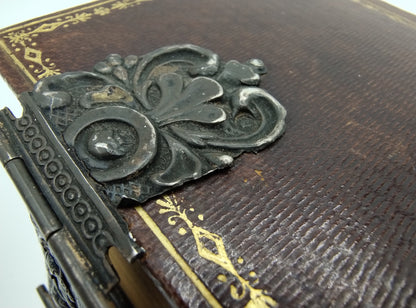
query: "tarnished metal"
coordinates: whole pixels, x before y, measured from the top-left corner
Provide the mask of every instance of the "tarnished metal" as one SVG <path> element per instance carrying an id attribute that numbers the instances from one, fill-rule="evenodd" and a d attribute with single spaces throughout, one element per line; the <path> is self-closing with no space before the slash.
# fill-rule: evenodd
<path id="1" fill-rule="evenodd" d="M 77 166 L 69 156 L 65 147 L 56 137 L 41 113 L 38 107 L 29 94 L 23 94 L 20 99 L 24 108 L 24 115 L 17 120 L 7 109 L 0 112 L 0 120 L 2 129 L 1 142 L 2 146 L 1 157 L 5 167 L 16 184 L 26 203 L 47 255 L 54 255 L 56 262 L 55 267 L 60 268 L 62 276 L 58 279 L 51 274 L 50 289 L 60 290 L 53 295 L 55 301 L 67 301 L 66 297 L 62 298 L 62 284 L 54 285 L 60 281 L 68 281 L 74 300 L 74 306 L 83 306 L 108 307 L 116 299 L 111 296 L 117 289 L 118 277 L 108 262 L 106 256 L 108 248 L 114 246 L 118 248 L 125 258 L 131 262 L 145 252 L 129 236 L 126 224 L 115 210 L 105 205 L 103 199 L 93 188 Z"/>
<path id="2" fill-rule="evenodd" d="M 130 263 L 145 252 L 131 239 L 126 225 L 114 207 L 124 198 L 142 202 L 171 188 L 214 171 L 231 165 L 235 157 L 246 151 L 258 151 L 277 139 L 283 132 L 286 112 L 279 102 L 264 90 L 259 88 L 260 77 L 266 70 L 262 61 L 255 59 L 242 63 L 237 61 L 221 62 L 216 54 L 195 45 L 176 45 L 162 48 L 141 57 L 112 55 L 95 65 L 94 72 L 71 72 L 46 78 L 37 83 L 32 92 L 22 94 L 19 98 L 24 108 L 23 116 L 17 120 L 7 109 L 0 112 L 0 158 L 17 185 L 27 204 L 43 246 L 51 279 L 50 292 L 56 304 L 64 303 L 68 306 L 107 307 L 112 302 L 121 307 L 126 304 L 118 288 L 118 278 L 105 257 L 109 247 L 115 246 Z M 39 290 L 46 304 L 52 305 L 51 298 L 43 289 Z"/>
<path id="3" fill-rule="evenodd" d="M 259 87 L 260 77 L 266 70 L 262 60 L 252 59 L 244 63 L 233 60 L 225 63 L 220 61 L 218 56 L 210 51 L 194 45 L 178 45 L 161 48 L 142 57 L 111 55 L 95 66 L 94 72 L 72 72 L 47 78 L 37 84 L 32 94 L 44 117 L 63 144 L 69 146 L 71 156 L 78 164 L 86 167 L 87 174 L 104 187 L 105 194 L 115 205 L 124 197 L 142 202 L 171 188 L 200 177 L 217 169 L 231 165 L 235 157 L 246 151 L 257 151 L 277 139 L 283 132 L 286 111 L 275 98 Z"/>

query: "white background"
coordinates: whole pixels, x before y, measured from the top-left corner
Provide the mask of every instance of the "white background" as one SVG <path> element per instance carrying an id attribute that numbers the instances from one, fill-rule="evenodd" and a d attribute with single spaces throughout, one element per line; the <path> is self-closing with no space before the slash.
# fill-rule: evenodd
<path id="1" fill-rule="evenodd" d="M 38 285 L 46 283 L 46 274 L 42 252 L 24 204 L 4 169 L 1 165 L 0 168 L 0 250 L 0 308 L 7 308 L 44 307 L 35 290 Z M 33 18 L 60 10 L 87 2 L 86 0 L 9 0 L 0 0 L 0 28 L 15 24 Z M 21 112 L 20 105 L 12 92 L 1 78 L 0 80 L 0 109 L 7 106 L 18 116 Z M 389 0 L 388 2 L 410 12 L 416 13 L 416 0 Z"/>

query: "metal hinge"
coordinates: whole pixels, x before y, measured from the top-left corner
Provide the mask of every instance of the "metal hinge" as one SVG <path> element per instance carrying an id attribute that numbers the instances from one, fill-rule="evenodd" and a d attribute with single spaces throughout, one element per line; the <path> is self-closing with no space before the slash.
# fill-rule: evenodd
<path id="1" fill-rule="evenodd" d="M 124 58 L 114 53 L 95 65 L 93 72 L 70 72 L 46 78 L 37 83 L 32 92 L 24 93 L 19 97 L 24 109 L 23 117 L 16 119 L 8 109 L 0 111 L 0 158 L 25 199 L 44 248 L 50 275 L 54 278 L 51 293 L 55 292 L 53 302 L 61 300 L 69 306 L 104 307 L 119 302 L 116 306 L 123 306 L 123 300 L 117 288 L 118 278 L 106 257 L 109 247 L 116 247 L 129 263 L 145 253 L 130 237 L 128 227 L 115 208 L 125 199 L 143 202 L 185 182 L 199 178 L 218 169 L 230 166 L 235 158 L 245 151 L 257 152 L 273 142 L 284 133 L 286 111 L 274 97 L 259 87 L 260 76 L 267 72 L 262 61 L 254 58 L 243 63 L 233 60 L 223 63 L 216 54 L 204 48 L 188 44 L 164 47 L 140 57 L 131 55 Z M 40 292 L 47 306 L 52 302 L 42 287 Z"/>
<path id="2" fill-rule="evenodd" d="M 48 268 L 61 293 L 65 286 L 69 297 L 73 299 L 74 305 L 82 307 L 104 307 L 113 306 L 114 299 L 111 295 L 117 286 L 119 279 L 106 258 L 107 250 L 115 246 L 130 263 L 145 253 L 130 237 L 125 222 L 114 209 L 105 205 L 102 199 L 90 184 L 53 133 L 29 94 L 23 94 L 20 98 L 24 108 L 24 115 L 17 120 L 8 109 L 0 111 L 0 158 L 28 206 L 29 212 L 44 248 L 46 256 L 49 256 Z M 46 304 L 48 300 L 42 288 L 41 294 Z M 59 268 L 59 278 L 57 271 L 53 272 L 53 268 Z"/>

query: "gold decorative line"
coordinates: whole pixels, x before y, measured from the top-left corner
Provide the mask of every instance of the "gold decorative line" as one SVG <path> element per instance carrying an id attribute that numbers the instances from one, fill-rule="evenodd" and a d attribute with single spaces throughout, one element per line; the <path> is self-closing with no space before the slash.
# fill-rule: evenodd
<path id="1" fill-rule="evenodd" d="M 274 299 L 267 295 L 267 291 L 255 288 L 251 285 L 250 281 L 242 277 L 237 271 L 227 254 L 223 240 L 220 236 L 196 225 L 189 219 L 186 213 L 187 209 L 183 209 L 174 196 L 172 198 L 167 196 L 155 202 L 162 207 L 158 210 L 160 214 L 171 213 L 171 215 L 168 219 L 169 225 L 176 225 L 177 219 L 182 220 L 187 226 L 192 233 L 195 240 L 198 252 L 201 257 L 220 266 L 239 281 L 242 287 L 242 291 L 240 295 L 236 286 L 230 285 L 230 294 L 233 299 L 238 300 L 242 300 L 249 291 L 250 300 L 245 307 L 248 308 L 256 307 L 258 308 L 275 307 L 279 305 Z M 256 273 L 252 271 L 248 275 L 253 279 L 255 279 L 253 283 L 259 283 Z M 220 274 L 216 278 L 222 282 L 226 282 L 227 278 L 225 274 Z M 184 235 L 188 232 L 183 228 L 179 228 L 177 233 Z M 236 262 L 240 264 L 244 263 L 244 259 L 240 256 Z M 202 215 L 198 215 L 198 219 L 202 221 L 204 219 Z M 189 209 L 191 212 L 195 210 L 191 208 Z M 209 241 L 211 245 L 206 245 Z"/>
<path id="2" fill-rule="evenodd" d="M 42 51 L 36 48 L 37 44 L 34 39 L 43 33 L 51 32 L 58 28 L 76 24 L 88 21 L 94 16 L 103 16 L 109 14 L 114 10 L 121 10 L 129 8 L 150 0 L 110 0 L 96 3 L 92 5 L 79 7 L 71 11 L 64 13 L 54 15 L 38 20 L 33 21 L 13 28 L 8 28 L 0 32 L 3 39 L 8 40 L 11 48 L 17 53 L 22 53 L 24 60 L 31 62 L 29 69 L 24 66 L 22 62 L 9 48 L 7 53 L 15 64 L 20 68 L 24 67 L 23 71 L 31 81 L 35 82 L 39 79 L 50 76 L 62 73 L 51 60 L 50 58 L 44 57 Z M 7 45 L 3 40 L 3 47 Z M 112 6 L 107 7 L 109 4 Z M 85 11 L 92 10 L 89 12 Z"/>
<path id="3" fill-rule="evenodd" d="M 37 81 L 25 67 L 10 50 L 6 45 L 4 41 L 2 40 L 0 40 L 0 47 L 4 52 L 10 56 L 12 60 L 25 75 L 29 78 L 31 82 L 35 83 Z"/>
<path id="4" fill-rule="evenodd" d="M 2 34 L 21 29 L 41 23 L 47 21 L 65 16 L 79 12 L 81 12 L 94 8 L 106 5 L 107 4 L 117 2 L 121 2 L 117 0 L 108 0 L 106 1 L 97 1 L 96 3 L 89 5 L 84 5 L 76 7 L 72 10 L 65 12 L 54 14 L 52 16 L 48 16 L 43 18 L 34 20 L 30 22 L 10 28 L 6 28 L 0 31 L 0 35 Z M 142 2 L 151 1 L 153 0 L 131 0 L 127 2 L 129 2 L 135 5 L 137 5 L 141 3 Z"/>
<path id="5" fill-rule="evenodd" d="M 192 270 L 185 260 L 181 257 L 167 237 L 163 233 L 157 225 L 153 220 L 143 208 L 139 206 L 140 207 L 136 207 L 136 210 L 143 220 L 169 253 L 175 260 L 184 272 L 191 280 L 193 283 L 212 307 L 221 307 L 220 303 L 217 300 L 207 288 L 205 285 Z"/>
<path id="6" fill-rule="evenodd" d="M 102 16 L 109 14 L 113 10 L 123 10 L 149 0 L 124 0 L 118 1 L 110 0 L 87 6 L 83 6 L 67 12 L 51 16 L 22 25 L 0 31 L 0 35 L 7 39 L 16 52 L 20 52 L 22 47 L 24 51 L 24 59 L 41 67 L 34 69 L 34 73 L 38 74 L 36 79 L 7 46 L 4 40 L 0 39 L 0 46 L 22 72 L 34 83 L 39 79 L 60 73 L 55 64 L 51 62 L 49 58 L 44 59 L 41 51 L 35 48 L 37 44 L 32 39 L 43 33 L 51 32 L 62 26 L 66 27 L 72 24 L 88 21 L 93 15 Z M 238 300 L 243 298 L 248 290 L 250 294 L 250 300 L 245 308 L 277 306 L 277 302 L 268 295 L 266 291 L 252 287 L 249 281 L 241 277 L 228 257 L 221 237 L 193 224 L 187 217 L 185 210 L 181 211 L 175 199 L 172 201 L 168 196 L 163 199 L 156 202 L 163 207 L 159 213 L 173 212 L 177 213 L 169 218 L 169 222 L 174 225 L 174 218 L 179 218 L 183 220 L 191 231 L 195 239 L 200 256 L 220 266 L 238 279 L 243 287 L 243 292 L 239 295 L 236 286 L 230 285 L 231 297 Z M 212 307 L 222 307 L 217 300 L 177 251 L 173 245 L 143 208 L 137 206 L 136 211 L 170 254 Z M 203 239 L 211 241 L 216 245 L 217 253 L 210 250 L 203 244 Z M 227 282 L 227 277 L 220 273 L 217 278 L 220 282 Z M 177 231 L 183 236 L 187 231 L 181 228 Z M 256 278 L 256 272 L 250 272 L 249 277 Z M 38 28 L 33 29 L 29 27 L 42 23 Z M 85 11 L 95 8 L 93 13 L 85 13 Z M 240 257 L 237 262 L 241 264 L 245 261 Z M 198 215 L 199 220 L 203 221 L 203 215 Z M 50 23 L 44 23 L 53 19 L 57 21 Z M 111 7 L 104 6 L 111 3 Z M 257 278 L 254 283 L 258 282 Z"/>

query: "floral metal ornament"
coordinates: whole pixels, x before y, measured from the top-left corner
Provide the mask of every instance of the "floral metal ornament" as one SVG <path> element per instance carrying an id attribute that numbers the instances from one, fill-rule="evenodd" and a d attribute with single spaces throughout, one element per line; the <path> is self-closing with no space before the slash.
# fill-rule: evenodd
<path id="1" fill-rule="evenodd" d="M 141 57 L 133 56 L 122 57 L 115 54 L 96 64 L 93 72 L 71 72 L 49 77 L 37 83 L 32 95 L 55 132 L 69 148 L 74 160 L 82 162 L 85 172 L 101 185 L 112 202 L 118 204 L 123 197 L 142 202 L 171 188 L 214 171 L 231 165 L 235 157 L 246 151 L 258 151 L 274 141 L 283 133 L 286 111 L 278 101 L 263 89 L 259 88 L 260 77 L 266 70 L 262 60 L 253 59 L 243 63 L 234 60 L 224 63 L 212 51 L 193 45 L 175 45 L 156 50 Z"/>

